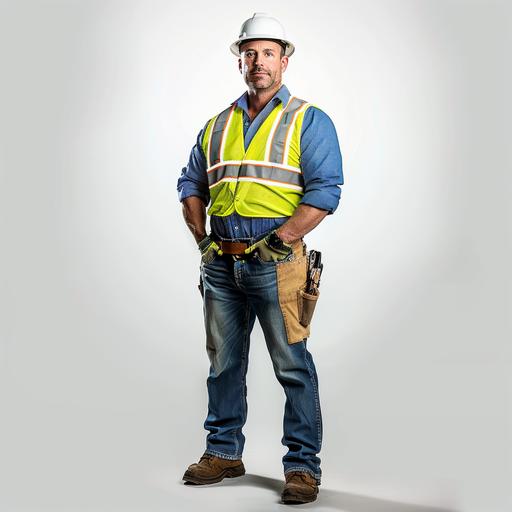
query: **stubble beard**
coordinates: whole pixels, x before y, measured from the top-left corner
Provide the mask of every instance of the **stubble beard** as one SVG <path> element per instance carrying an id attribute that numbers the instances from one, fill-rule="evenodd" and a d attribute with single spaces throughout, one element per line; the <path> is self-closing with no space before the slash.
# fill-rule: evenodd
<path id="1" fill-rule="evenodd" d="M 248 75 L 247 84 L 251 89 L 256 90 L 270 90 L 275 87 L 275 85 L 277 82 L 277 73 L 273 74 L 270 74 L 262 79 L 256 80 L 253 81 Z"/>

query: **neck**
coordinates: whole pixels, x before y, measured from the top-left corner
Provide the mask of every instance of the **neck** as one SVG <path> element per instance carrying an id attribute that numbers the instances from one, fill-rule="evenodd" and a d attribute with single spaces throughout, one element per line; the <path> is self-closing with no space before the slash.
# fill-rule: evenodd
<path id="1" fill-rule="evenodd" d="M 282 86 L 282 82 L 274 85 L 271 89 L 260 89 L 248 88 L 248 100 L 249 112 L 251 117 L 255 117 L 265 106 L 272 98 L 280 88 Z"/>

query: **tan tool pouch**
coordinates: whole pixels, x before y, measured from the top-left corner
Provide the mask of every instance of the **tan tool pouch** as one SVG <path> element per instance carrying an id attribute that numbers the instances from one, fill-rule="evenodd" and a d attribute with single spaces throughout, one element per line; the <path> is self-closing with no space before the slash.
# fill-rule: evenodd
<path id="1" fill-rule="evenodd" d="M 306 314 L 303 304 L 304 300 L 301 291 L 303 291 L 306 283 L 308 259 L 306 252 L 306 245 L 300 240 L 292 244 L 294 256 L 291 259 L 277 262 L 276 266 L 279 301 L 286 329 L 288 343 L 291 344 L 302 341 L 310 335 L 309 321 L 305 326 L 301 321 L 303 314 Z M 307 306 L 310 322 L 312 313 L 309 316 L 310 306 Z"/>
<path id="2" fill-rule="evenodd" d="M 309 326 L 311 322 L 313 315 L 320 293 L 318 289 L 317 289 L 315 294 L 311 294 L 307 293 L 304 289 L 300 289 L 298 293 L 299 314 L 300 324 L 305 327 Z"/>

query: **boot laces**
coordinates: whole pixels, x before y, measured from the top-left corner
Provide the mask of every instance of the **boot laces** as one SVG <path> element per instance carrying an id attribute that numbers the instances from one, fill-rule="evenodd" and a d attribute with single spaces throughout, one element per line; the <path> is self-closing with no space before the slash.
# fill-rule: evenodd
<path id="1" fill-rule="evenodd" d="M 211 454 L 203 454 L 200 459 L 199 462 L 200 464 L 204 459 L 208 465 L 211 465 L 211 462 L 214 456 Z"/>
<path id="2" fill-rule="evenodd" d="M 303 482 L 308 483 L 307 480 L 307 478 L 313 478 L 311 475 L 306 472 L 300 471 L 293 471 L 288 473 L 289 478 L 290 478 L 296 475 L 300 477 Z"/>

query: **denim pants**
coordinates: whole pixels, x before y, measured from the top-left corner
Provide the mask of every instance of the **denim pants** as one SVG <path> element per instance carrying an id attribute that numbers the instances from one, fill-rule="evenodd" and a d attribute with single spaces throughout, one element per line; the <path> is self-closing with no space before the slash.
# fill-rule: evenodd
<path id="1" fill-rule="evenodd" d="M 206 346 L 210 364 L 209 375 L 207 379 L 208 397 L 208 413 L 203 427 L 209 431 L 206 441 L 206 452 L 227 459 L 241 459 L 244 447 L 245 437 L 242 431 L 247 418 L 247 392 L 246 379 L 251 333 L 256 317 L 260 322 L 277 380 L 283 388 L 286 399 L 284 411 L 283 434 L 281 441 L 288 449 L 282 460 L 285 474 L 290 471 L 304 471 L 314 476 L 319 484 L 321 480 L 320 458 L 316 455 L 320 452 L 322 439 L 322 424 L 317 373 L 311 353 L 307 349 L 307 339 L 288 344 L 283 316 L 279 305 L 276 272 L 276 265 L 287 263 L 264 262 L 256 255 L 248 259 L 236 260 L 230 255 L 217 256 L 211 263 L 201 265 L 201 276 L 203 287 L 203 305 L 206 334 Z"/>

